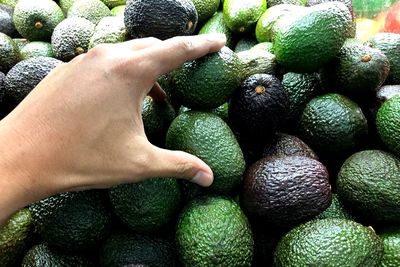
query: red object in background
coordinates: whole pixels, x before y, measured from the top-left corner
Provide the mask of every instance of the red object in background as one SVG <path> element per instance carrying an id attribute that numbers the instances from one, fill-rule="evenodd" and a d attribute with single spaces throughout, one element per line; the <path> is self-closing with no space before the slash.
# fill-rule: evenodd
<path id="1" fill-rule="evenodd" d="M 384 31 L 387 32 L 400 33 L 400 1 L 399 1 L 391 7 L 387 13 L 385 21 Z"/>

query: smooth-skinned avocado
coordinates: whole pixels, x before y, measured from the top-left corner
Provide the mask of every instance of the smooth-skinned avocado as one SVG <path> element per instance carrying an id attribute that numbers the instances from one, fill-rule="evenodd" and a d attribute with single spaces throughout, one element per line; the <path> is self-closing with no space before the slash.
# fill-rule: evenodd
<path id="1" fill-rule="evenodd" d="M 264 0 L 249 0 L 245 1 L 237 0 L 226 0 L 223 4 L 223 9 L 224 19 L 227 25 L 233 32 L 242 33 L 249 32 L 253 30 L 259 18 L 263 14 L 267 7 L 267 2 Z"/>
<path id="2" fill-rule="evenodd" d="M 88 20 L 94 24 L 95 25 L 100 22 L 101 19 L 108 16 L 111 16 L 111 12 L 110 10 L 102 1 L 98 0 L 77 0 L 79 1 L 74 2 L 70 8 L 69 8 L 67 17 L 69 18 L 76 17 L 84 18 Z"/>
<path id="3" fill-rule="evenodd" d="M 21 267 L 51 267 L 56 266 L 71 267 L 87 267 L 94 266 L 93 262 L 81 255 L 69 253 L 59 250 L 57 250 L 51 247 L 46 243 L 42 243 L 32 247 L 27 253 L 24 257 Z"/>
<path id="4" fill-rule="evenodd" d="M 19 264 L 21 259 L 25 254 L 31 244 L 33 237 L 33 226 L 32 217 L 28 209 L 22 209 L 13 215 L 6 223 L 6 224 L 0 227 L 0 258 L 1 266 L 8 267 L 15 266 Z"/>
<path id="5" fill-rule="evenodd" d="M 241 200 L 245 209 L 251 214 L 261 219 L 274 225 L 289 227 L 308 220 L 325 210 L 331 204 L 331 188 L 329 182 L 329 175 L 325 166 L 318 161 L 307 157 L 297 156 L 285 156 L 281 157 L 263 158 L 252 165 L 246 170 L 242 190 Z"/>
<path id="6" fill-rule="evenodd" d="M 43 241 L 64 251 L 77 251 L 85 249 L 95 248 L 109 233 L 111 225 L 111 214 L 103 202 L 100 191 L 93 190 L 89 191 L 71 192 L 58 194 L 36 202 L 29 206 L 35 226 Z"/>
<path id="7" fill-rule="evenodd" d="M 179 257 L 184 266 L 198 267 L 209 266 L 224 266 L 239 267 L 251 266 L 253 255 L 253 249 L 254 243 L 250 226 L 248 220 L 238 204 L 232 199 L 226 197 L 216 196 L 209 196 L 195 199 L 187 204 L 181 214 L 177 224 L 176 237 L 176 241 Z"/>
<path id="8" fill-rule="evenodd" d="M 64 15 L 60 7 L 54 1 L 50 0 L 37 0 L 33 1 L 29 0 L 20 0 L 15 7 L 14 12 L 13 20 L 16 28 L 20 35 L 32 41 L 49 41 L 51 37 L 53 31 L 56 26 L 64 19 Z"/>
<path id="9" fill-rule="evenodd" d="M 376 126 L 380 137 L 388 149 L 399 157 L 400 157 L 400 96 L 395 96 L 383 103 L 379 109 L 376 118 Z"/>
<path id="10" fill-rule="evenodd" d="M 362 266 L 379 267 L 383 254 L 383 242 L 371 227 L 366 227 L 354 221 L 341 219 L 325 219 L 323 220 L 313 220 L 292 229 L 279 241 L 275 251 L 274 262 L 274 266 L 279 267 L 320 266 L 342 267 L 343 266 Z"/>
<path id="11" fill-rule="evenodd" d="M 348 8 L 342 2 L 330 2 L 304 8 L 301 12 L 292 11 L 280 20 L 285 20 L 282 25 L 278 27 L 273 42 L 273 51 L 277 58 L 278 63 L 282 65 L 287 71 L 298 72 L 314 72 L 333 59 L 340 49 L 348 36 L 352 26 L 352 17 Z"/>
<path id="12" fill-rule="evenodd" d="M 55 68 L 61 64 L 63 64 L 62 61 L 53 58 L 47 57 L 34 57 L 22 61 L 16 64 L 7 74 L 4 82 L 5 86 L 5 92 L 6 96 L 18 103 L 22 101 L 39 83 L 41 81 Z"/>
<path id="13" fill-rule="evenodd" d="M 0 71 L 6 73 L 16 64 L 20 61 L 20 53 L 19 49 L 17 45 L 12 38 L 5 34 L 0 32 Z"/>
<path id="14" fill-rule="evenodd" d="M 173 82 L 175 89 L 172 93 L 185 107 L 196 109 L 210 109 L 215 108 L 228 101 L 240 84 L 241 63 L 237 55 L 232 50 L 225 46 L 219 51 L 205 56 L 193 61 L 187 62 L 174 72 L 173 77 Z"/>
<path id="15" fill-rule="evenodd" d="M 120 232 L 113 234 L 101 245 L 99 256 L 99 263 L 101 267 L 139 266 L 144 266 L 159 267 L 170 266 L 172 267 L 177 266 L 177 257 L 174 244 L 170 240 L 159 237 L 150 236 L 128 232 Z"/>
<path id="16" fill-rule="evenodd" d="M 93 23 L 86 19 L 78 17 L 73 18 L 68 18 L 63 21 L 56 27 L 54 31 L 51 39 L 51 43 L 55 56 L 59 59 L 65 62 L 69 61 L 75 57 L 86 52 L 87 52 L 92 35 L 94 34 L 95 26 Z"/>
<path id="17" fill-rule="evenodd" d="M 191 35 L 194 31 L 197 25 L 198 19 L 198 14 L 192 0 L 167 0 L 163 1 L 155 0 L 135 0 L 133 1 L 128 1 L 125 9 L 124 20 L 128 32 L 133 38 L 154 37 L 163 40 L 178 36 L 187 35 Z"/>
<path id="18" fill-rule="evenodd" d="M 189 111 L 181 114 L 174 119 L 167 133 L 166 144 L 166 148 L 174 150 L 182 150 L 198 157 L 208 164 L 212 170 L 214 175 L 214 179 L 213 183 L 209 188 L 213 191 L 220 193 L 229 193 L 238 187 L 242 180 L 242 176 L 245 170 L 245 163 L 242 151 L 233 133 L 227 124 L 218 116 L 210 113 L 197 111 Z"/>
<path id="19" fill-rule="evenodd" d="M 288 101 L 287 96 L 279 79 L 272 75 L 266 74 L 255 74 L 246 79 L 232 97 L 229 108 L 229 121 L 232 128 L 235 132 L 239 132 L 241 136 L 246 136 L 255 138 L 267 135 L 273 134 L 284 119 L 285 118 L 288 106 Z"/>
<path id="20" fill-rule="evenodd" d="M 400 207 L 398 204 L 400 200 L 400 160 L 391 154 L 380 150 L 363 150 L 352 155 L 345 161 L 340 169 L 336 182 L 339 199 L 342 201 L 346 208 L 358 215 L 362 216 L 370 221 L 379 222 L 389 222 L 396 223 L 400 222 Z"/>
<path id="21" fill-rule="evenodd" d="M 180 187 L 177 180 L 173 178 L 152 178 L 152 179 L 136 183 L 119 185 L 110 189 L 109 194 L 110 200 L 115 212 L 122 221 L 127 224 L 130 228 L 136 232 L 145 233 L 153 233 L 159 230 L 170 221 L 176 214 L 180 206 L 181 194 Z"/>

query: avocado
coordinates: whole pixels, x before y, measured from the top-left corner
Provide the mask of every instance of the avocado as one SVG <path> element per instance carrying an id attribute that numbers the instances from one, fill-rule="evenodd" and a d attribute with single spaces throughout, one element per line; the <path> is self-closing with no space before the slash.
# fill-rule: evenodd
<path id="1" fill-rule="evenodd" d="M 68 11 L 73 4 L 74 3 L 79 0 L 59 0 L 59 5 L 65 15 L 69 14 L 68 13 Z"/>
<path id="2" fill-rule="evenodd" d="M 136 232 L 143 233 L 153 233 L 159 230 L 170 221 L 173 219 L 180 207 L 181 194 L 180 187 L 177 180 L 173 178 L 152 178 L 152 179 L 136 183 L 119 185 L 110 189 L 109 194 L 110 200 L 114 210 L 120 219 Z"/>
<path id="3" fill-rule="evenodd" d="M 277 5 L 286 4 L 296 5 L 303 6 L 306 4 L 307 0 L 269 0 L 268 3 L 268 7 L 270 8 Z"/>
<path id="4" fill-rule="evenodd" d="M 94 32 L 90 39 L 89 44 L 89 49 L 90 49 L 101 43 L 118 43 L 123 42 L 128 40 L 128 34 L 126 30 L 124 22 L 122 17 L 118 16 L 111 16 L 109 17 L 105 17 L 101 19 L 99 23 L 95 26 Z"/>
<path id="5" fill-rule="evenodd" d="M 31 42 L 27 39 L 23 38 L 13 38 L 13 40 L 17 45 L 19 49 L 19 50 L 23 49 L 23 47 L 27 44 Z"/>
<path id="6" fill-rule="evenodd" d="M 223 9 L 224 19 L 227 25 L 233 32 L 240 33 L 251 32 L 254 28 L 259 18 L 263 14 L 267 7 L 266 0 L 249 0 L 245 1 L 239 0 L 226 0 L 223 4 Z"/>
<path id="7" fill-rule="evenodd" d="M 141 266 L 158 267 L 170 266 L 172 267 L 177 266 L 177 258 L 174 245 L 172 241 L 159 237 L 155 237 L 129 232 L 121 232 L 112 234 L 109 238 L 108 237 L 101 246 L 99 254 L 99 262 L 101 267 Z"/>
<path id="8" fill-rule="evenodd" d="M 218 33 L 220 33 L 225 34 L 226 38 L 226 46 L 227 46 L 232 49 L 233 47 L 233 34 L 226 24 L 223 18 L 223 13 L 220 11 L 218 11 L 202 26 L 199 32 L 199 34 Z"/>
<path id="9" fill-rule="evenodd" d="M 392 222 L 396 223 L 400 222 L 400 207 L 398 204 L 400 200 L 400 182 L 399 178 L 400 168 L 400 160 L 391 154 L 380 150 L 363 150 L 352 155 L 344 162 L 341 168 L 336 181 L 338 197 L 350 211 L 371 221 L 380 222 Z"/>
<path id="10" fill-rule="evenodd" d="M 246 136 L 257 139 L 263 136 L 273 134 L 279 126 L 283 119 L 285 118 L 288 106 L 288 101 L 287 96 L 280 81 L 275 76 L 267 74 L 256 74 L 247 78 L 240 87 L 234 94 L 231 99 L 229 109 L 229 121 L 232 128 L 235 132 L 239 132 L 241 136 Z"/>
<path id="11" fill-rule="evenodd" d="M 50 0 L 37 0 L 33 1 L 29 0 L 19 0 L 16 6 L 15 5 L 13 20 L 15 26 L 20 35 L 27 39 L 31 41 L 49 41 L 51 37 L 53 31 L 56 26 L 64 19 L 64 15 L 61 9 L 54 1 Z"/>
<path id="12" fill-rule="evenodd" d="M 25 45 L 20 51 L 21 59 L 24 60 L 33 57 L 40 57 L 38 56 L 47 57 L 55 57 L 51 44 L 47 42 L 38 41 L 34 41 Z"/>
<path id="13" fill-rule="evenodd" d="M 18 103 L 22 101 L 29 93 L 32 90 L 50 73 L 50 71 L 62 63 L 61 61 L 53 58 L 47 57 L 34 57 L 22 61 L 16 64 L 7 74 L 4 82 L 5 86 L 5 94 L 12 99 Z"/>
<path id="14" fill-rule="evenodd" d="M 400 266 L 400 228 L 398 227 L 387 227 L 378 233 L 381 238 L 382 238 L 384 246 L 384 253 L 381 264 L 382 267 L 395 267 Z"/>
<path id="15" fill-rule="evenodd" d="M 125 0 L 100 0 L 105 4 L 111 9 L 118 6 L 125 5 L 127 1 Z"/>
<path id="16" fill-rule="evenodd" d="M 54 267 L 58 266 L 69 267 L 88 267 L 95 266 L 93 262 L 81 255 L 68 253 L 61 251 L 55 249 L 51 247 L 46 243 L 42 243 L 34 246 L 30 249 L 24 257 L 21 267 Z"/>
<path id="17" fill-rule="evenodd" d="M 340 2 L 329 2 L 309 7 L 305 7 L 303 11 L 296 15 L 294 10 L 289 14 L 282 17 L 285 19 L 284 23 L 278 27 L 273 43 L 273 50 L 278 62 L 288 71 L 304 73 L 305 72 L 314 72 L 333 59 L 340 49 L 349 35 L 352 27 L 352 17 L 350 12 L 346 6 Z"/>
<path id="18" fill-rule="evenodd" d="M 254 243 L 250 226 L 248 220 L 238 204 L 230 198 L 219 196 L 209 196 L 195 199 L 187 204 L 180 216 L 176 229 L 176 244 L 180 259 L 184 266 L 222 266 L 239 267 L 251 266 L 253 255 L 253 249 Z"/>
<path id="19" fill-rule="evenodd" d="M 277 226 L 285 227 L 289 227 L 308 220 L 325 210 L 331 204 L 331 189 L 329 183 L 329 175 L 325 166 L 318 161 L 307 157 L 297 156 L 285 156 L 281 157 L 263 158 L 252 165 L 246 170 L 242 190 L 242 202 L 245 209 L 251 214 L 258 217 L 264 221 Z"/>
<path id="20" fill-rule="evenodd" d="M 216 108 L 208 110 L 206 111 L 212 113 L 218 116 L 222 119 L 227 123 L 228 123 L 228 115 L 229 103 L 227 102 Z M 192 110 L 186 107 L 182 106 L 179 108 L 178 115 L 179 115 L 183 113 Z"/>
<path id="21" fill-rule="evenodd" d="M 347 266 L 379 266 L 383 255 L 383 242 L 371 227 L 366 227 L 354 221 L 341 219 L 325 219 L 323 220 L 314 220 L 296 227 L 289 231 L 279 242 L 275 250 L 274 267 L 323 266 L 338 267 Z"/>
<path id="22" fill-rule="evenodd" d="M 319 159 L 316 153 L 305 143 L 301 139 L 296 136 L 283 133 L 276 133 L 275 137 L 274 137 L 272 142 L 266 145 L 263 149 L 262 157 L 276 157 L 295 156 L 299 156 L 308 157 L 316 160 L 320 160 Z"/>
<path id="23" fill-rule="evenodd" d="M 325 87 L 353 98 L 354 99 L 365 102 L 366 96 L 373 96 L 386 79 L 389 73 L 390 66 L 388 58 L 378 49 L 369 47 L 362 44 L 357 44 L 351 41 L 345 43 L 334 59 L 323 67 L 321 71 L 321 79 Z"/>
<path id="24" fill-rule="evenodd" d="M 111 215 L 104 204 L 101 198 L 101 191 L 95 190 L 90 191 L 68 192 L 52 196 L 34 203 L 29 207 L 35 225 L 42 239 L 50 245 L 61 249 L 64 251 L 77 251 L 96 247 L 100 241 L 107 237 L 111 224 Z"/>
<path id="25" fill-rule="evenodd" d="M 6 224 L 0 227 L 0 261 L 2 267 L 7 267 L 16 266 L 20 264 L 20 260 L 29 248 L 31 244 L 33 237 L 33 229 L 32 218 L 30 213 L 28 209 L 22 209 L 13 215 L 6 223 Z"/>
<path id="26" fill-rule="evenodd" d="M 16 4 L 18 1 L 19 0 L 0 0 L 0 3 L 3 4 L 10 6 L 13 8 L 14 8 Z"/>
<path id="27" fill-rule="evenodd" d="M 237 55 L 242 64 L 241 79 L 243 81 L 255 74 L 265 74 L 278 75 L 279 69 L 276 59 L 275 55 L 267 51 L 259 49 L 249 49 L 249 50 L 238 52 Z"/>
<path id="28" fill-rule="evenodd" d="M 144 100 L 142 106 L 142 118 L 144 126 L 146 136 L 151 143 L 158 146 L 165 147 L 165 142 L 166 134 L 171 123 L 175 117 L 175 111 L 171 104 L 166 101 L 168 100 L 159 101 L 155 101 L 148 95 Z"/>
<path id="29" fill-rule="evenodd" d="M 399 157 L 400 157 L 400 96 L 395 96 L 387 101 L 380 107 L 376 116 L 376 124 L 379 136 L 388 149 Z"/>
<path id="30" fill-rule="evenodd" d="M 16 64 L 20 61 L 20 53 L 19 49 L 17 45 L 13 40 L 12 38 L 5 34 L 0 32 L 0 71 L 6 73 Z"/>
<path id="31" fill-rule="evenodd" d="M 324 95 L 318 96 L 312 99 L 305 107 L 299 121 L 299 137 L 314 149 L 320 156 L 329 157 L 335 157 L 339 155 L 346 154 L 358 148 L 368 133 L 368 123 L 360 107 L 354 102 L 348 98 L 339 94 L 330 93 Z"/>
<path id="32" fill-rule="evenodd" d="M 193 3 L 197 11 L 198 15 L 198 21 L 199 23 L 203 23 L 205 22 L 213 16 L 218 9 L 220 4 L 220 0 L 191 0 Z"/>
<path id="33" fill-rule="evenodd" d="M 15 28 L 13 21 L 13 8 L 10 6 L 2 4 L 0 4 L 0 32 L 5 34 L 11 37 L 14 37 L 18 35 L 18 33 Z"/>
<path id="34" fill-rule="evenodd" d="M 111 12 L 110 10 L 102 1 L 98 0 L 79 0 L 75 2 L 74 2 L 70 8 L 69 8 L 67 17 L 69 18 L 78 17 L 86 19 L 93 23 L 95 25 L 100 22 L 101 19 L 108 16 L 111 16 Z"/>
<path id="35" fill-rule="evenodd" d="M 272 54 L 272 42 L 262 42 L 260 43 L 259 43 L 255 45 L 250 49 L 252 50 L 259 50 L 268 52 Z"/>
<path id="36" fill-rule="evenodd" d="M 0 72 L 0 97 L 1 101 L 4 95 L 5 89 L 4 82 L 6 75 L 2 72 Z"/>
<path id="37" fill-rule="evenodd" d="M 335 193 L 332 194 L 332 199 L 331 204 L 328 208 L 314 218 L 315 219 L 343 219 L 354 220 L 354 216 L 347 210 L 346 209 L 343 204 L 339 199 L 338 195 Z"/>
<path id="38" fill-rule="evenodd" d="M 232 50 L 225 46 L 220 51 L 210 54 L 198 59 L 186 63 L 180 68 L 173 73 L 173 82 L 176 88 L 172 93 L 185 107 L 196 109 L 210 109 L 218 107 L 227 101 L 240 84 L 241 65 L 238 57 Z"/>
<path id="39" fill-rule="evenodd" d="M 61 22 L 55 29 L 51 39 L 52 48 L 57 58 L 63 61 L 69 61 L 75 57 L 88 51 L 90 39 L 94 33 L 95 25 L 88 20 L 83 18 L 76 17 L 74 18 L 68 18 Z"/>
<path id="40" fill-rule="evenodd" d="M 178 36 L 187 35 L 191 35 L 194 31 L 197 25 L 198 18 L 198 14 L 192 0 L 167 0 L 163 1 L 155 0 L 136 0 L 134 1 L 128 1 L 125 9 L 124 20 L 128 32 L 133 38 L 154 37 L 163 40 Z"/>
<path id="41" fill-rule="evenodd" d="M 377 34 L 370 39 L 367 43 L 367 45 L 380 50 L 386 55 L 390 63 L 390 69 L 389 74 L 385 82 L 387 84 L 400 84 L 400 57 L 398 52 L 400 48 L 400 34 L 392 33 L 386 33 L 382 32 Z"/>
<path id="42" fill-rule="evenodd" d="M 119 5 L 121 6 L 117 6 L 111 9 L 111 15 L 114 16 L 119 16 L 123 17 L 124 15 L 125 10 L 126 6 L 127 5 Z"/>
<path id="43" fill-rule="evenodd" d="M 396 96 L 400 96 L 400 85 L 384 85 L 377 90 L 376 96 L 379 106 L 388 100 Z"/>
<path id="44" fill-rule="evenodd" d="M 214 175 L 214 181 L 210 188 L 213 191 L 220 193 L 229 193 L 238 187 L 241 182 L 243 174 L 245 170 L 245 164 L 243 154 L 235 137 L 228 125 L 218 116 L 210 113 L 197 111 L 188 111 L 175 118 L 168 130 L 166 141 L 166 148 L 174 150 L 182 150 L 198 157 L 208 164 L 212 170 Z"/>
<path id="45" fill-rule="evenodd" d="M 238 40 L 235 47 L 234 52 L 237 53 L 248 50 L 254 46 L 254 45 L 258 44 L 258 42 L 254 37 L 250 36 L 251 37 L 247 36 Z"/>
<path id="46" fill-rule="evenodd" d="M 285 91 L 288 97 L 289 106 L 288 111 L 286 125 L 287 123 L 289 128 L 293 121 L 297 121 L 299 117 L 302 113 L 308 102 L 314 97 L 321 91 L 321 82 L 318 74 L 314 73 L 300 73 L 288 72 L 283 75 L 282 84 Z"/>

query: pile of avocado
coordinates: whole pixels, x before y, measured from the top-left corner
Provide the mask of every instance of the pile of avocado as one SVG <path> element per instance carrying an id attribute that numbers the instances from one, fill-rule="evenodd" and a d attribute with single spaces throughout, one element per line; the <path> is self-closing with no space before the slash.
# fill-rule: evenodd
<path id="1" fill-rule="evenodd" d="M 156 100 L 147 96 L 141 109 L 146 135 L 153 144 L 163 148 L 186 151 L 200 158 L 210 166 L 214 174 L 214 183 L 208 189 L 173 177 L 156 177 L 139 183 L 119 185 L 109 189 L 62 193 L 36 202 L 16 213 L 0 231 L 0 266 L 102 266 L 189 266 L 239 266 L 327 266 L 400 267 L 400 33 L 379 33 L 364 43 L 356 38 L 355 17 L 351 0 L 333 1 L 325 0 L 86 0 L 0 0 L 0 114 L 2 118 L 12 111 L 51 70 L 103 43 L 118 43 L 132 39 L 151 36 L 163 40 L 176 36 L 215 33 L 226 34 L 227 44 L 219 51 L 186 63 L 175 70 L 159 77 L 158 82 L 168 95 L 165 100 Z"/>

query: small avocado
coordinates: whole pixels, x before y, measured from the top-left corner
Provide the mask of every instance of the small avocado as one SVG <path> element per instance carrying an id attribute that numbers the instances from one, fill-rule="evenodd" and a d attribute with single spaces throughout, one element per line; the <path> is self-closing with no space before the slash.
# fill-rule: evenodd
<path id="1" fill-rule="evenodd" d="M 386 267 L 395 267 L 400 266 L 400 229 L 397 225 L 397 227 L 386 227 L 378 233 L 382 240 L 383 240 L 384 248 L 384 254 L 382 259 L 381 266 Z"/>
<path id="2" fill-rule="evenodd" d="M 28 209 L 22 209 L 13 215 L 6 223 L 6 224 L 0 227 L 0 261 L 2 267 L 10 267 L 19 265 L 22 258 L 25 254 L 31 244 L 33 240 L 33 226 L 31 214 Z"/>
<path id="3" fill-rule="evenodd" d="M 129 232 L 119 232 L 113 234 L 105 240 L 105 241 L 101 246 L 99 254 L 99 266 L 104 267 L 138 266 L 165 267 L 163 266 L 173 267 L 178 266 L 177 261 L 177 257 L 174 244 L 172 241 L 162 238 L 163 237 L 150 236 Z"/>
<path id="4" fill-rule="evenodd" d="M 346 208 L 358 215 L 363 216 L 370 221 L 400 223 L 400 207 L 398 204 L 400 200 L 400 182 L 399 178 L 400 170 L 400 160 L 391 154 L 380 150 L 363 150 L 352 155 L 345 161 L 340 169 L 336 182 L 339 199 L 343 202 Z"/>
<path id="5" fill-rule="evenodd" d="M 240 87 L 234 94 L 231 99 L 229 109 L 229 121 L 232 128 L 235 132 L 239 132 L 241 136 L 247 136 L 256 138 L 260 138 L 261 136 L 270 135 L 274 133 L 286 116 L 288 105 L 288 101 L 287 96 L 280 81 L 275 76 L 267 74 L 256 74 L 247 78 Z"/>
<path id="6" fill-rule="evenodd" d="M 15 28 L 13 21 L 13 8 L 10 6 L 4 4 L 0 4 L 0 32 L 5 34 L 11 37 L 15 37 L 19 34 L 18 33 Z"/>
<path id="7" fill-rule="evenodd" d="M 320 160 L 319 159 L 316 153 L 305 143 L 301 139 L 296 136 L 283 133 L 276 133 L 275 137 L 274 137 L 272 142 L 266 145 L 263 150 L 262 157 L 273 157 L 296 156 L 302 156 L 311 158 L 316 160 Z"/>
<path id="8" fill-rule="evenodd" d="M 212 170 L 214 175 L 214 179 L 213 184 L 208 188 L 212 191 L 224 194 L 228 194 L 238 188 L 242 180 L 242 176 L 245 170 L 245 163 L 241 149 L 233 133 L 227 124 L 218 116 L 207 112 L 193 111 L 189 111 L 181 114 L 174 119 L 167 133 L 166 144 L 166 148 L 176 150 L 181 150 L 192 154 L 198 157 L 208 164 Z"/>
<path id="9" fill-rule="evenodd" d="M 6 95 L 18 103 L 22 101 L 29 93 L 32 90 L 50 73 L 50 71 L 62 63 L 61 61 L 53 58 L 47 57 L 34 57 L 22 61 L 16 64 L 7 74 L 4 82 L 5 84 L 5 91 Z"/>
<path id="10" fill-rule="evenodd" d="M 96 247 L 100 241 L 107 237 L 111 226 L 111 215 L 102 200 L 101 191 L 97 190 L 90 191 L 68 192 L 52 196 L 34 203 L 29 208 L 35 225 L 41 238 L 50 245 L 66 251 L 77 251 Z"/>
<path id="11" fill-rule="evenodd" d="M 399 157 L 400 157 L 400 96 L 395 96 L 390 99 L 384 103 L 379 109 L 376 116 L 376 126 L 380 137 L 383 142 L 389 150 Z"/>
<path id="12" fill-rule="evenodd" d="M 55 57 L 51 44 L 47 42 L 38 41 L 34 41 L 25 45 L 20 51 L 21 59 L 24 60 L 33 57 L 41 57 L 39 56 L 46 57 Z"/>
<path id="13" fill-rule="evenodd" d="M 99 23 L 95 26 L 94 32 L 90 39 L 88 48 L 90 49 L 94 47 L 99 44 L 106 43 L 118 43 L 123 42 L 128 40 L 128 34 L 126 30 L 124 22 L 122 17 L 118 16 L 111 16 L 109 17 L 105 17 L 101 19 Z"/>
<path id="14" fill-rule="evenodd" d="M 88 20 L 83 18 L 76 17 L 74 18 L 68 18 L 61 22 L 55 29 L 51 39 L 51 44 L 56 57 L 61 60 L 66 62 L 83 53 L 87 52 L 89 46 L 90 40 L 94 32 L 95 26 L 93 23 Z"/>
<path id="15" fill-rule="evenodd" d="M 176 229 L 176 241 L 179 257 L 184 266 L 198 267 L 211 266 L 250 267 L 252 262 L 254 243 L 250 226 L 247 218 L 237 203 L 231 198 L 219 196 L 207 196 L 195 199 L 187 204 L 180 216 Z"/>
<path id="16" fill-rule="evenodd" d="M 114 16 L 118 16 L 123 17 L 124 15 L 125 10 L 126 6 L 127 5 L 119 5 L 121 6 L 117 6 L 111 9 L 111 15 Z"/>
<path id="17" fill-rule="evenodd" d="M 237 55 L 242 64 L 241 79 L 243 81 L 255 74 L 265 74 L 278 75 L 279 69 L 276 59 L 275 55 L 267 51 L 259 49 L 249 49 L 249 50 L 238 52 Z"/>
<path id="18" fill-rule="evenodd" d="M 180 206 L 181 194 L 180 187 L 177 180 L 173 178 L 152 178 L 152 179 L 136 183 L 129 184 L 125 184 L 114 187 L 109 190 L 109 196 L 114 210 L 120 219 L 136 232 L 143 233 L 153 233 L 158 231 L 176 216 Z"/>
<path id="19" fill-rule="evenodd" d="M 128 32 L 133 38 L 154 37 L 163 40 L 178 36 L 187 35 L 191 35 L 194 31 L 197 25 L 198 18 L 198 14 L 192 0 L 167 0 L 163 1 L 155 0 L 136 0 L 134 1 L 128 1 L 125 9 L 124 20 Z"/>
<path id="20" fill-rule="evenodd" d="M 239 33 L 252 32 L 258 20 L 267 8 L 267 4 L 266 0 L 249 0 L 245 1 L 239 0 L 225 0 L 223 4 L 223 9 L 224 19 L 227 25 L 233 32 Z"/>
<path id="21" fill-rule="evenodd" d="M 108 16 L 111 16 L 111 12 L 110 10 L 102 1 L 98 0 L 79 0 L 75 2 L 74 2 L 70 8 L 69 8 L 67 17 L 69 18 L 78 17 L 86 19 L 93 23 L 95 25 L 100 22 L 101 19 Z"/>
<path id="22" fill-rule="evenodd" d="M 14 12 L 13 20 L 16 28 L 20 35 L 32 41 L 49 41 L 51 37 L 53 31 L 56 26 L 64 19 L 64 15 L 60 7 L 54 1 L 50 0 L 37 0 L 33 1 L 29 0 L 20 0 L 15 7 Z"/>
<path id="23" fill-rule="evenodd" d="M 125 5 L 127 1 L 128 0 L 100 0 L 105 4 L 111 9 L 118 6 Z"/>
<path id="24" fill-rule="evenodd" d="M 331 188 L 329 182 L 329 175 L 325 166 L 318 161 L 307 157 L 297 156 L 285 156 L 283 157 L 263 158 L 255 163 L 247 169 L 244 178 L 241 198 L 244 208 L 251 214 L 258 217 L 264 221 L 279 226 L 284 226 L 289 227 L 308 220 L 325 210 L 331 204 Z"/>
<path id="25" fill-rule="evenodd" d="M 220 4 L 220 0 L 192 0 L 193 3 L 197 11 L 198 15 L 198 21 L 199 23 L 203 23 L 213 16 L 218 9 Z"/>
<path id="26" fill-rule="evenodd" d="M 64 252 L 51 247 L 46 243 L 42 243 L 36 245 L 32 247 L 24 257 L 21 267 L 51 267 L 56 266 L 71 267 L 88 267 L 95 266 L 93 262 L 82 255 L 69 253 Z"/>
<path id="27" fill-rule="evenodd" d="M 5 34 L 0 32 L 0 71 L 5 73 L 5 74 L 16 64 L 20 61 L 20 53 L 19 49 L 17 45 L 13 40 L 12 38 Z"/>
<path id="28" fill-rule="evenodd" d="M 226 37 L 226 44 L 229 48 L 233 49 L 233 34 L 226 24 L 223 18 L 223 13 L 220 11 L 218 11 L 202 26 L 199 32 L 199 34 L 217 33 L 221 33 L 225 35 Z"/>
<path id="29" fill-rule="evenodd" d="M 274 266 L 279 267 L 320 266 L 340 267 L 345 266 L 379 266 L 383 255 L 383 242 L 375 232 L 372 227 L 366 227 L 359 223 L 350 220 L 340 219 L 325 219 L 323 220 L 313 220 L 292 229 L 280 240 L 275 250 Z"/>
<path id="30" fill-rule="evenodd" d="M 215 108 L 228 101 L 240 84 L 241 70 L 241 64 L 239 58 L 232 50 L 225 46 L 219 51 L 205 56 L 193 61 L 187 62 L 173 73 L 173 82 L 176 88 L 172 93 L 185 107 L 196 109 L 210 109 Z"/>
<path id="31" fill-rule="evenodd" d="M 74 3 L 79 0 L 59 0 L 59 5 L 65 15 L 67 15 L 69 9 L 73 4 Z"/>
<path id="32" fill-rule="evenodd" d="M 331 205 L 325 210 L 313 219 L 343 219 L 354 220 L 354 216 L 345 208 L 343 204 L 339 199 L 338 195 L 336 193 L 332 194 L 332 198 Z"/>

